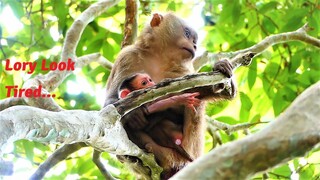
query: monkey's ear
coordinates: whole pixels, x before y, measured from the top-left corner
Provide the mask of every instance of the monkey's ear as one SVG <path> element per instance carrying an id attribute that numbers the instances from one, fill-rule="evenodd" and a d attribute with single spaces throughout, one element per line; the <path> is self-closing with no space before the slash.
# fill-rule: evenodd
<path id="1" fill-rule="evenodd" d="M 128 89 L 124 89 L 120 91 L 119 94 L 119 98 L 121 99 L 126 97 L 131 91 Z"/>
<path id="2" fill-rule="evenodd" d="M 154 13 L 151 21 L 150 24 L 151 27 L 155 27 L 159 26 L 163 18 L 163 16 L 157 13 L 155 13 L 155 15 Z"/>

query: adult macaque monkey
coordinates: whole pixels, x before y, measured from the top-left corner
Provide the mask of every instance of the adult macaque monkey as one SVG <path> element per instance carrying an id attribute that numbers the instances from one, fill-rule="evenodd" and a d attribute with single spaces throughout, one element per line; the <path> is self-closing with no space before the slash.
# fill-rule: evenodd
<path id="1" fill-rule="evenodd" d="M 171 13 L 163 15 L 154 14 L 150 23 L 144 29 L 135 44 L 125 47 L 120 53 L 114 65 L 108 80 L 107 89 L 107 95 L 105 105 L 112 103 L 118 100 L 118 90 L 122 81 L 134 74 L 144 72 L 150 75 L 154 82 L 157 83 L 166 78 L 175 78 L 195 73 L 192 62 L 195 55 L 197 39 L 197 33 L 181 19 Z M 181 145 L 193 158 L 199 157 L 203 153 L 205 128 L 204 109 L 205 102 L 203 101 L 196 108 L 196 113 L 188 108 L 180 106 L 170 110 L 166 110 L 165 114 L 173 114 L 174 119 L 169 119 L 174 123 L 182 126 L 183 132 L 183 139 Z M 161 176 L 162 180 L 170 177 L 189 162 L 187 159 L 183 158 L 172 149 L 161 146 L 154 142 L 150 136 L 146 136 L 143 140 L 145 141 L 147 150 L 153 152 L 158 163 L 163 169 Z M 189 92 L 198 92 L 201 94 L 197 98 L 204 100 L 210 99 L 214 100 L 221 99 L 230 99 L 235 95 L 236 89 L 232 82 L 231 85 L 231 90 L 216 91 L 221 86 L 207 86 L 194 89 Z M 122 118 L 122 122 L 130 123 L 135 122 L 131 129 L 127 130 L 128 136 L 133 135 L 138 130 L 144 128 L 148 125 L 148 121 L 144 118 L 145 114 L 142 108 L 138 108 Z M 222 61 L 218 61 L 214 66 L 214 70 L 220 71 L 228 77 L 232 77 L 232 65 L 226 60 Z M 163 126 L 161 121 L 154 126 Z M 133 143 L 136 140 L 132 139 Z"/>

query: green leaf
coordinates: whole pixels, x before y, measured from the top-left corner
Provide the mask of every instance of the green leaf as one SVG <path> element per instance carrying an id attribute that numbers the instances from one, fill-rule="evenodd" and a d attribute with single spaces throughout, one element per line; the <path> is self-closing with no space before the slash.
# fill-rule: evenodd
<path id="1" fill-rule="evenodd" d="M 291 173 L 292 173 L 288 165 L 284 165 L 280 167 L 275 169 L 273 172 L 278 175 L 284 176 L 286 177 L 290 177 Z"/>
<path id="2" fill-rule="evenodd" d="M 34 153 L 33 151 L 34 147 L 34 143 L 30 141 L 25 140 L 21 143 L 23 143 L 23 146 L 25 150 L 26 156 L 31 162 L 33 161 Z"/>
<path id="3" fill-rule="evenodd" d="M 291 9 L 287 11 L 289 18 L 290 19 L 284 19 L 285 23 L 286 22 L 284 27 L 281 30 L 281 32 L 293 31 L 301 27 L 304 23 L 303 19 L 305 18 L 308 12 L 304 9 Z"/>
<path id="4" fill-rule="evenodd" d="M 258 9 L 259 13 L 264 14 L 270 11 L 275 10 L 276 10 L 277 6 L 279 3 L 280 2 L 272 1 L 270 2 L 269 2 L 265 4 L 264 4 L 260 7 Z"/>
<path id="5" fill-rule="evenodd" d="M 69 13 L 69 9 L 66 3 L 65 4 L 65 0 L 52 0 L 51 2 L 53 9 L 54 14 L 58 17 L 58 22 L 59 32 L 62 33 L 64 28 L 65 28 L 66 24 L 66 20 Z"/>
<path id="6" fill-rule="evenodd" d="M 294 54 L 290 60 L 289 65 L 289 73 L 295 73 L 297 69 L 298 69 L 301 64 L 301 59 L 302 61 L 303 57 L 301 57 L 301 53 L 298 53 Z"/>
<path id="7" fill-rule="evenodd" d="M 256 114 L 250 121 L 251 123 L 260 122 L 261 118 L 261 115 L 260 114 Z"/>
<path id="8" fill-rule="evenodd" d="M 277 116 L 282 112 L 284 111 L 284 109 L 290 104 L 285 100 L 286 92 L 287 91 L 283 91 L 279 90 L 278 91 L 275 96 L 273 100 L 273 105 L 274 115 Z"/>
<path id="9" fill-rule="evenodd" d="M 217 114 L 222 111 L 227 107 L 228 103 L 229 102 L 218 102 L 216 103 L 209 103 L 206 107 L 206 113 L 209 117 L 210 116 Z"/>
<path id="10" fill-rule="evenodd" d="M 251 65 L 249 66 L 248 77 L 248 83 L 249 89 L 252 89 L 253 85 L 254 86 L 257 76 L 257 63 L 256 61 L 252 61 Z"/>
<path id="11" fill-rule="evenodd" d="M 168 4 L 167 11 L 176 11 L 176 3 L 173 1 L 172 1 Z"/>
<path id="12" fill-rule="evenodd" d="M 315 169 L 315 166 L 311 164 L 311 165 L 308 166 L 304 168 L 303 169 L 299 174 L 300 175 L 300 179 L 304 180 L 304 179 L 308 180 L 306 179 L 311 179 L 313 177 Z"/>
<path id="13" fill-rule="evenodd" d="M 249 96 L 242 92 L 240 92 L 240 96 L 241 104 L 240 114 L 239 118 L 241 122 L 244 122 L 249 120 L 250 111 L 252 107 L 253 104 L 252 103 L 249 97 Z"/>
<path id="14" fill-rule="evenodd" d="M 233 24 L 237 24 L 239 20 L 241 12 L 241 7 L 239 3 L 239 1 L 233 1 L 232 12 L 232 16 L 231 14 Z"/>
<path id="15" fill-rule="evenodd" d="M 265 69 L 264 74 L 272 79 L 275 78 L 276 74 L 277 75 L 281 68 L 279 64 L 273 62 L 269 62 L 266 68 Z"/>
<path id="16" fill-rule="evenodd" d="M 198 71 L 201 72 L 211 72 L 212 70 L 212 66 L 208 64 L 207 65 L 200 67 L 202 68 Z"/>
<path id="17" fill-rule="evenodd" d="M 277 27 L 271 19 L 267 17 L 264 17 L 262 21 L 263 28 L 265 28 L 268 32 L 273 34 L 274 33 L 276 32 Z"/>
<path id="18" fill-rule="evenodd" d="M 312 29 L 313 30 L 307 33 L 309 34 L 310 32 L 310 35 L 315 36 L 319 36 L 320 30 L 320 21 L 319 23 L 320 11 L 318 10 L 314 10 L 316 11 L 312 11 L 314 12 L 308 16 L 308 24 Z"/>
<path id="19" fill-rule="evenodd" d="M 230 116 L 222 116 L 215 118 L 215 119 L 221 122 L 226 123 L 232 125 L 234 125 L 238 123 L 238 121 L 234 118 Z"/>
<path id="20" fill-rule="evenodd" d="M 93 164 L 91 159 L 87 159 L 86 161 L 81 163 L 78 168 L 78 171 L 76 171 L 80 174 L 85 174 L 94 168 L 95 168 L 94 164 Z"/>

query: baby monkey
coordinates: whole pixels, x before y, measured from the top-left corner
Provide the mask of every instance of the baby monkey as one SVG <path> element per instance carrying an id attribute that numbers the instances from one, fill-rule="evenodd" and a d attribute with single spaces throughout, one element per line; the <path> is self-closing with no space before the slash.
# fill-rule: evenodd
<path id="1" fill-rule="evenodd" d="M 144 132 L 148 132 L 153 140 L 158 144 L 162 146 L 174 149 L 183 157 L 191 162 L 193 159 L 185 150 L 181 145 L 183 136 L 182 130 L 182 126 L 166 119 L 165 116 L 167 115 L 162 115 L 163 117 L 156 119 L 153 118 L 152 121 L 161 121 L 162 126 L 158 126 L 157 122 L 152 122 L 140 131 L 144 131 L 138 134 L 142 136 L 138 138 L 144 138 Z M 183 105 L 194 110 L 199 105 L 201 101 L 195 97 L 199 95 L 198 91 L 194 93 L 186 93 L 179 95 L 171 96 L 171 97 L 149 103 L 145 106 L 146 114 L 147 116 L 151 116 L 156 113 L 160 113 L 165 110 L 176 107 L 180 105 Z M 124 98 L 133 91 L 150 87 L 155 85 L 155 84 L 149 75 L 144 73 L 138 73 L 124 80 L 121 84 L 119 90 L 119 98 Z M 139 145 L 148 150 L 147 144 L 137 144 Z"/>

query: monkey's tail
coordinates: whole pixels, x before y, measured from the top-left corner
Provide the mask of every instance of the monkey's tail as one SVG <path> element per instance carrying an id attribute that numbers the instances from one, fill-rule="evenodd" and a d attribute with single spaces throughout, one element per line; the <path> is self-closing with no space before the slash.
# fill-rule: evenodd
<path id="1" fill-rule="evenodd" d="M 174 145 L 176 146 L 175 150 L 184 158 L 191 162 L 194 160 L 185 150 L 184 148 L 179 145 Z"/>

